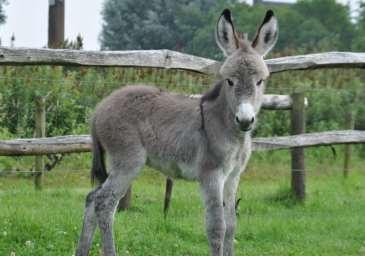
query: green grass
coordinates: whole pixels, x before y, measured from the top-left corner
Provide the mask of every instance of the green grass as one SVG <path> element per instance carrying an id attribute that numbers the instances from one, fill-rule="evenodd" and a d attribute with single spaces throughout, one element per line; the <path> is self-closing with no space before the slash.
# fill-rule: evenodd
<path id="1" fill-rule="evenodd" d="M 254 157 L 247 174 L 243 176 L 238 194 L 242 199 L 239 210 L 238 227 L 235 244 L 237 255 L 365 255 L 365 171 L 363 159 L 354 163 L 350 177 L 344 181 L 340 169 L 340 160 L 323 160 L 322 163 L 308 164 L 307 200 L 303 204 L 295 202 L 289 192 L 289 166 L 285 159 L 280 162 L 271 162 L 260 163 L 260 159 L 274 157 L 264 153 Z M 0 255 L 73 255 L 80 230 L 85 196 L 90 189 L 88 171 L 68 172 L 60 168 L 45 175 L 44 188 L 41 192 L 34 191 L 32 179 L 12 176 L 0 177 Z M 117 214 L 115 228 L 118 255 L 208 255 L 208 250 L 204 226 L 203 209 L 197 184 L 192 182 L 177 181 L 174 188 L 171 209 L 167 219 L 163 220 L 162 207 L 165 178 L 154 171 L 146 170 L 133 185 L 133 207 L 126 212 Z M 100 255 L 100 236 L 97 232 L 91 255 Z"/>

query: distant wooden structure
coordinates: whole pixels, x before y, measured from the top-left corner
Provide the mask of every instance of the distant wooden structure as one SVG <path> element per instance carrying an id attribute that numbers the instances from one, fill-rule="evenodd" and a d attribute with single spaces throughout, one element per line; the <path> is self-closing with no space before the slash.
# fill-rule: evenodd
<path id="1" fill-rule="evenodd" d="M 49 7 L 48 28 L 48 47 L 51 48 L 60 48 L 64 41 L 65 19 L 65 0 L 49 0 Z"/>

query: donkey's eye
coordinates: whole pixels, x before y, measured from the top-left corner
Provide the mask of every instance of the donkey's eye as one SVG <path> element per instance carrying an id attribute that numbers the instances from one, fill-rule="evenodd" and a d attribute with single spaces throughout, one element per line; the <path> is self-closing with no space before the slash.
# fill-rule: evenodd
<path id="1" fill-rule="evenodd" d="M 263 79 L 261 79 L 255 84 L 258 86 L 259 86 L 263 83 Z"/>
<path id="2" fill-rule="evenodd" d="M 230 79 L 226 79 L 227 82 L 229 86 L 233 86 L 234 84 L 234 82 Z"/>

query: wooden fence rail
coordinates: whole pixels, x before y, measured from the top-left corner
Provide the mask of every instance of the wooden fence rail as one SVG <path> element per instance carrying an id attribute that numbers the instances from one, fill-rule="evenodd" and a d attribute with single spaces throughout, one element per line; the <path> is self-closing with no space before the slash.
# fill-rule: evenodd
<path id="1" fill-rule="evenodd" d="M 188 70 L 208 74 L 215 74 L 220 66 L 220 62 L 213 60 L 169 50 L 149 50 L 127 51 L 86 51 L 62 49 L 11 48 L 0 47 L 0 65 L 53 65 L 76 66 L 133 67 L 149 67 Z M 341 52 L 329 52 L 323 53 L 293 56 L 265 60 L 270 70 L 273 73 L 291 70 L 296 70 L 339 67 L 344 68 L 365 68 L 365 53 Z"/>
<path id="2" fill-rule="evenodd" d="M 262 107 L 263 109 L 268 110 L 288 110 L 292 109 L 293 101 L 290 95 L 283 95 L 269 94 L 265 94 L 263 98 Z M 199 94 L 193 94 L 195 95 L 190 95 L 191 98 L 199 98 L 202 96 Z M 307 106 L 308 102 L 307 98 L 305 98 L 305 106 Z"/>
<path id="3" fill-rule="evenodd" d="M 71 135 L 67 136 L 63 136 L 43 138 L 22 139 L 6 140 L 0 140 L 0 155 L 5 156 L 18 156 L 41 155 L 61 153 L 73 153 L 90 152 L 92 143 L 91 139 L 89 135 Z M 296 135 L 265 138 L 253 138 L 253 150 L 256 151 L 287 149 L 299 147 L 305 147 L 322 146 L 338 144 L 352 144 L 365 143 L 365 131 L 351 130 L 345 130 L 341 131 L 335 131 L 311 133 Z"/>

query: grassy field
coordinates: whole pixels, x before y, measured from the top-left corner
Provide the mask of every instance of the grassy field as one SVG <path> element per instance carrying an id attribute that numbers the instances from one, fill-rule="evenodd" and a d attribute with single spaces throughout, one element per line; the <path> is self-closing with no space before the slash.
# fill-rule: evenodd
<path id="1" fill-rule="evenodd" d="M 290 167 L 286 158 L 279 161 L 271 161 L 277 155 L 265 154 L 255 156 L 241 182 L 238 194 L 241 198 L 236 239 L 236 255 L 365 255 L 365 165 L 363 159 L 355 161 L 349 178 L 344 181 L 341 171 L 341 159 L 324 158 L 319 161 L 309 161 L 308 167 L 307 199 L 304 204 L 295 203 L 288 192 Z M 32 180 L 26 177 L 12 176 L 0 177 L 0 255 L 38 255 L 73 255 L 81 226 L 85 195 L 90 189 L 88 171 L 84 170 L 75 172 L 62 170 L 73 158 L 68 156 L 60 168 L 45 175 L 43 192 L 34 191 Z M 134 184 L 133 197 L 133 207 L 126 212 L 117 214 L 115 230 L 118 255 L 187 255 L 208 255 L 208 248 L 204 230 L 203 209 L 197 184 L 178 180 L 174 188 L 171 210 L 167 219 L 163 220 L 162 207 L 165 179 L 155 171 L 146 169 Z M 100 237 L 97 232 L 91 255 L 100 255 Z M 261 159 L 268 159 L 263 164 Z"/>

